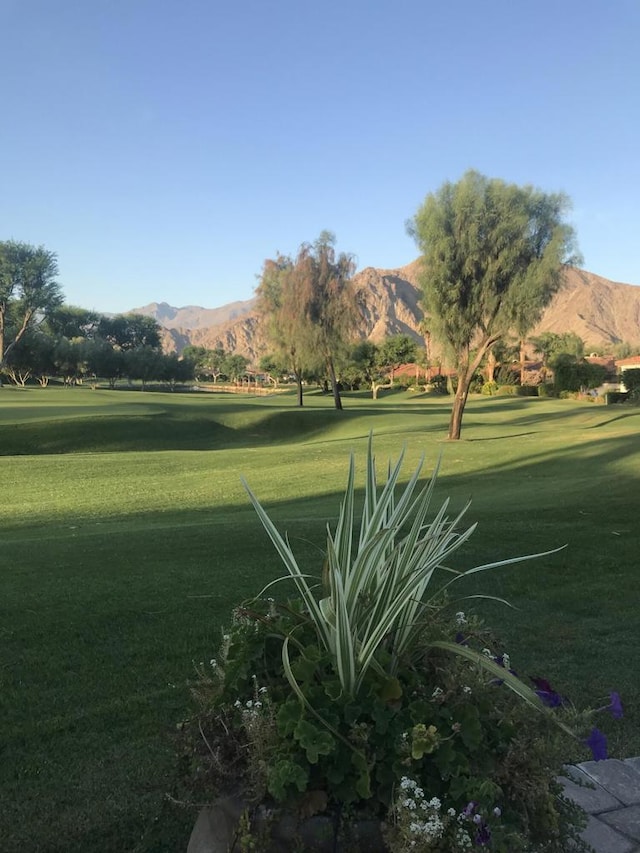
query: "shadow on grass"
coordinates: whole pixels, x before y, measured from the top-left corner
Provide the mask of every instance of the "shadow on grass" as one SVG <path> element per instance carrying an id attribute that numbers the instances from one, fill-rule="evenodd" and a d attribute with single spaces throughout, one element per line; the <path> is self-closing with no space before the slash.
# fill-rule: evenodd
<path id="1" fill-rule="evenodd" d="M 587 429 L 596 429 L 617 422 L 625 420 L 629 418 L 637 418 L 640 426 L 640 409 L 636 409 L 635 411 L 632 411 L 621 413 L 604 420 L 600 423 L 588 426 Z"/>
<path id="2" fill-rule="evenodd" d="M 193 671 L 192 660 L 207 660 L 216 653 L 220 625 L 227 621 L 232 606 L 284 572 L 247 501 L 195 513 L 187 508 L 116 517 L 101 527 L 80 527 L 71 537 L 52 528 L 53 538 L 30 543 L 28 536 L 4 543 L 3 556 L 11 571 L 4 577 L 2 607 L 3 667 L 2 768 L 4 799 L 0 813 L 4 850 L 62 851 L 177 850 L 186 848 L 185 822 L 170 822 L 163 795 L 172 785 L 172 764 L 166 753 L 172 726 L 189 708 L 185 683 Z M 602 438 L 486 464 L 474 473 L 447 473 L 447 460 L 435 500 L 436 509 L 448 493 L 458 505 L 469 491 L 478 491 L 468 515 L 480 527 L 454 563 L 459 568 L 570 542 L 565 552 L 482 576 L 463 593 L 486 591 L 512 599 L 521 611 L 500 610 L 491 622 L 502 635 L 514 662 L 523 662 L 524 671 L 544 675 L 580 704 L 618 688 L 628 708 L 620 744 L 637 755 L 640 689 L 633 664 L 640 652 L 635 530 L 640 452 L 635 434 Z M 341 492 L 301 499 L 292 495 L 265 504 L 280 530 L 288 529 L 302 568 L 320 575 L 326 520 L 336 518 Z M 450 606 L 465 610 L 469 603 L 455 599 Z M 159 818 L 166 832 L 156 832 Z M 489 614 L 492 606 L 476 603 Z"/>
<path id="3" fill-rule="evenodd" d="M 333 427 L 394 413 L 393 409 L 360 407 L 341 411 L 330 408 L 296 408 L 284 409 L 280 406 L 269 407 L 263 404 L 258 407 L 226 405 L 222 408 L 183 411 L 178 407 L 158 407 L 158 411 L 143 414 L 75 416 L 71 418 L 0 424 L 0 456 L 126 452 L 145 452 L 174 450 L 217 451 L 277 444 L 302 443 L 327 434 Z M 440 410 L 431 408 L 426 423 L 419 426 L 429 431 L 441 429 Z M 407 418 L 406 409 L 398 408 L 396 413 Z M 413 419 L 414 411 L 408 416 Z"/>

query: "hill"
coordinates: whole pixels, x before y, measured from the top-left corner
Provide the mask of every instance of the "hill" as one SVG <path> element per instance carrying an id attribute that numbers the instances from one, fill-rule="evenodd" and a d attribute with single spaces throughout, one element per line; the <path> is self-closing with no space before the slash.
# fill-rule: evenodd
<path id="1" fill-rule="evenodd" d="M 611 281 L 588 271 L 570 268 L 565 271 L 564 283 L 531 335 L 537 335 L 545 331 L 560 332 L 574 332 L 584 340 L 588 350 L 596 350 L 621 341 L 640 342 L 640 287 Z M 254 360 L 266 350 L 266 344 L 260 321 L 255 309 L 255 300 L 234 302 L 216 309 L 208 309 L 191 306 L 176 308 L 164 303 L 155 303 L 132 310 L 155 318 L 163 328 L 163 346 L 167 352 L 180 352 L 189 344 L 238 352 Z M 392 334 L 408 334 L 423 342 L 420 328 L 424 315 L 420 307 L 420 293 L 418 284 L 419 260 L 392 271 L 368 267 L 356 274 L 354 280 L 362 319 L 360 337 L 378 341 Z"/>

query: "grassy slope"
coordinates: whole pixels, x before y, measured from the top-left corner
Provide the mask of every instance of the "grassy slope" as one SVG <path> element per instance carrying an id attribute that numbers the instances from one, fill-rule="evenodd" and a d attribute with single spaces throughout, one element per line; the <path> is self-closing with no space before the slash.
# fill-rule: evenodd
<path id="1" fill-rule="evenodd" d="M 344 413 L 333 412 L 329 399 L 310 394 L 304 411 L 291 408 L 291 397 L 260 399 L 47 389 L 0 390 L 0 481 L 3 485 L 0 618 L 0 840 L 2 851 L 168 851 L 184 849 L 192 817 L 166 805 L 162 796 L 172 788 L 175 771 L 172 737 L 176 722 L 187 712 L 191 661 L 213 656 L 221 627 L 233 605 L 279 573 L 277 562 L 257 525 L 239 480 L 242 474 L 291 538 L 312 572 L 320 565 L 324 524 L 335 515 L 350 450 L 363 454 L 368 431 L 374 429 L 378 459 L 385 460 L 407 442 L 409 467 L 424 449 L 430 462 L 445 453 L 439 495 L 451 494 L 455 507 L 473 497 L 469 518 L 481 523 L 458 566 L 569 544 L 559 555 L 479 577 L 475 588 L 510 598 L 518 612 L 483 605 L 519 672 L 544 675 L 579 703 L 588 703 L 616 688 L 624 695 L 628 712 L 623 725 L 611 729 L 612 746 L 621 754 L 640 754 L 638 727 L 640 620 L 634 534 L 638 510 L 640 412 L 562 401 L 523 399 L 476 399 L 470 403 L 460 443 L 444 443 L 448 402 L 393 394 L 375 404 L 363 397 L 347 399 Z"/>

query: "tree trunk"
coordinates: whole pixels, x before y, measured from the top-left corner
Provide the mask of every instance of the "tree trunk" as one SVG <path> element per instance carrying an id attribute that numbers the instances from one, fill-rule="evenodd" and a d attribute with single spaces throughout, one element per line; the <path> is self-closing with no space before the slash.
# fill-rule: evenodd
<path id="1" fill-rule="evenodd" d="M 336 376 L 333 362 L 331 358 L 329 358 L 327 364 L 329 370 L 334 401 L 335 410 L 342 410 L 343 408 L 339 390 Z"/>
<path id="2" fill-rule="evenodd" d="M 495 381 L 495 374 L 497 366 L 497 361 L 493 350 L 490 350 L 487 356 L 486 373 L 486 381 L 489 383 Z"/>
<path id="3" fill-rule="evenodd" d="M 526 355 L 525 348 L 525 340 L 521 338 L 520 343 L 519 355 L 520 363 L 520 384 L 523 385 L 525 384 L 525 359 Z"/>
<path id="4" fill-rule="evenodd" d="M 299 407 L 303 407 L 303 396 L 302 377 L 301 373 L 297 372 L 295 374 L 297 390 L 297 404 Z"/>
<path id="5" fill-rule="evenodd" d="M 374 381 L 372 383 L 372 396 L 373 400 L 378 400 L 378 394 L 379 390 L 385 389 L 389 389 L 393 387 L 393 382 L 391 381 L 385 384 L 379 384 Z"/>
<path id="6" fill-rule="evenodd" d="M 471 376 L 470 378 L 468 371 L 458 373 L 458 384 L 451 415 L 448 436 L 449 440 L 460 440 L 462 420 L 464 410 L 468 396 Z"/>
<path id="7" fill-rule="evenodd" d="M 497 341 L 500 335 L 486 337 L 477 350 L 473 361 L 469 364 L 469 349 L 460 353 L 458 360 L 457 378 L 458 382 L 449 427 L 448 440 L 459 440 L 464 409 L 467 401 L 471 380 L 485 355 Z"/>
<path id="8" fill-rule="evenodd" d="M 4 354 L 5 332 L 5 328 L 6 308 L 4 304 L 0 304 L 0 368 L 2 368 L 4 362 L 5 352 Z"/>

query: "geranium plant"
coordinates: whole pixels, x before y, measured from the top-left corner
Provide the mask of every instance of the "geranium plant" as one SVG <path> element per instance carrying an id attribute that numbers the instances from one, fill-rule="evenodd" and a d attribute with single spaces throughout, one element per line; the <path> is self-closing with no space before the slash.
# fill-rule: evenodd
<path id="1" fill-rule="evenodd" d="M 328 528 L 324 564 L 319 571 L 306 571 L 247 485 L 249 496 L 295 587 L 295 596 L 276 600 L 277 580 L 235 611 L 216 658 L 200 668 L 195 692 L 200 702 L 194 743 L 196 778 L 211 794 L 237 793 L 250 808 L 260 804 L 306 816 L 325 813 L 346 833 L 363 816 L 381 823 L 384 838 L 380 850 L 453 851 L 479 846 L 496 851 L 558 851 L 587 849 L 579 839 L 581 812 L 563 797 L 555 778 L 567 748 L 567 739 L 587 730 L 589 721 L 540 678 L 528 684 L 514 673 L 510 659 L 479 620 L 462 612 L 453 592 L 467 576 L 540 555 L 508 559 L 459 572 L 447 561 L 471 536 L 476 525 L 462 525 L 468 506 L 450 518 L 448 500 L 432 512 L 437 471 L 421 486 L 422 461 L 404 486 L 399 485 L 403 453 L 379 486 L 371 440 L 367 452 L 364 498 L 357 513 L 354 458 L 350 461 L 347 485 L 335 529 Z M 609 710 L 622 713 L 618 696 L 613 693 Z M 597 728 L 587 741 L 601 751 Z"/>

